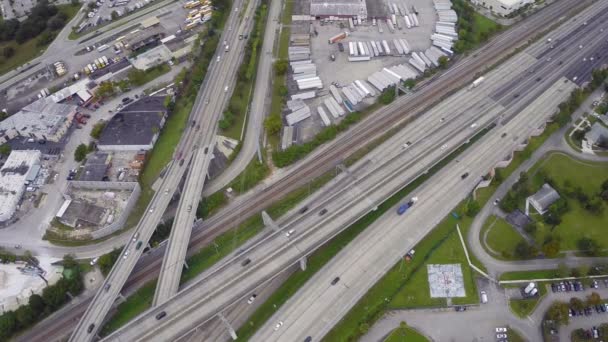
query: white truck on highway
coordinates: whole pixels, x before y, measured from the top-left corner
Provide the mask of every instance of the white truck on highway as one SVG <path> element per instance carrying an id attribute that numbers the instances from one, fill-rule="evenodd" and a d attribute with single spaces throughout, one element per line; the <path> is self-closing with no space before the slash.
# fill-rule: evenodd
<path id="1" fill-rule="evenodd" d="M 474 81 L 473 82 L 469 88 L 470 89 L 472 89 L 477 87 L 486 79 L 483 76 L 478 78 Z"/>

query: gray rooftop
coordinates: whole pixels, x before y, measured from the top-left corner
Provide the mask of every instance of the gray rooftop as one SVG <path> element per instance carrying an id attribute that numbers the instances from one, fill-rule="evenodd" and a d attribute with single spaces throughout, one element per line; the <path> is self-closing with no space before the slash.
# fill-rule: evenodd
<path id="1" fill-rule="evenodd" d="M 313 16 L 353 16 L 360 15 L 365 18 L 367 17 L 367 9 L 365 0 L 341 0 L 337 1 L 321 0 L 311 0 L 310 13 Z"/>
<path id="2" fill-rule="evenodd" d="M 605 126 L 598 122 L 597 122 L 592 125 L 592 129 L 585 134 L 585 139 L 590 143 L 594 145 L 598 144 L 604 140 L 608 140 L 608 130 Z"/>
<path id="3" fill-rule="evenodd" d="M 545 183 L 537 192 L 530 197 L 531 201 L 534 203 L 536 208 L 543 212 L 547 210 L 551 204 L 552 204 L 560 198 L 559 194 L 550 185 Z"/>
<path id="4" fill-rule="evenodd" d="M 82 201 L 78 201 L 74 200 L 76 201 L 72 201 L 61 218 L 61 221 L 75 228 L 79 220 L 90 225 L 100 226 L 103 222 L 103 220 L 105 209 L 96 205 Z"/>
<path id="5" fill-rule="evenodd" d="M 83 170 L 79 179 L 81 181 L 102 181 L 106 175 L 108 169 L 110 165 L 111 158 L 108 153 L 98 152 L 88 157 Z"/>
<path id="6" fill-rule="evenodd" d="M 27 135 L 30 133 L 37 133 L 53 135 L 65 121 L 70 113 L 76 110 L 76 106 L 57 103 L 48 98 L 42 98 L 22 108 L 20 111 L 0 122 L 0 131 L 6 131 L 11 129 L 15 129 L 23 135 Z"/>

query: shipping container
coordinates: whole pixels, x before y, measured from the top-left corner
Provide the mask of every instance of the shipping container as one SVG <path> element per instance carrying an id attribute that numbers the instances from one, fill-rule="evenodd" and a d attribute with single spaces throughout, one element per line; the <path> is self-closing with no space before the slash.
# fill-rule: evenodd
<path id="1" fill-rule="evenodd" d="M 318 106 L 317 109 L 317 111 L 320 117 L 324 124 L 324 126 L 328 126 L 331 125 L 331 122 L 328 116 L 322 106 Z"/>
<path id="2" fill-rule="evenodd" d="M 348 35 L 348 33 L 347 32 L 343 32 L 341 33 L 336 35 L 328 39 L 329 43 L 329 44 L 333 44 L 347 37 Z"/>

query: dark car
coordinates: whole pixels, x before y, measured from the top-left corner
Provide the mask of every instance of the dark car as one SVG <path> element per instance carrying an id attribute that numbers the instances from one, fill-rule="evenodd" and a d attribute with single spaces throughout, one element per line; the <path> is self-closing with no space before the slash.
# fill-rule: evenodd
<path id="1" fill-rule="evenodd" d="M 455 306 L 455 311 L 459 312 L 463 312 L 466 311 L 466 307 L 464 306 Z"/>
<path id="2" fill-rule="evenodd" d="M 305 342 L 311 342 L 312 341 L 312 337 L 311 336 L 307 336 L 304 341 Z"/>
<path id="3" fill-rule="evenodd" d="M 338 48 L 340 52 L 344 52 L 344 47 L 342 43 L 338 43 Z"/>
<path id="4" fill-rule="evenodd" d="M 303 214 L 304 213 L 309 209 L 308 206 L 303 207 L 302 210 L 301 208 L 299 212 L 301 213 L 299 214 Z"/>
<path id="5" fill-rule="evenodd" d="M 555 292 L 553 293 L 557 292 L 557 285 L 553 283 L 551 285 L 552 292 Z"/>
<path id="6" fill-rule="evenodd" d="M 182 166 L 184 163 L 184 159 L 181 159 L 179 163 L 179 166 Z"/>
<path id="7" fill-rule="evenodd" d="M 327 209 L 323 208 L 325 209 L 322 209 L 319 213 L 320 217 L 321 216 L 327 213 Z"/>
<path id="8" fill-rule="evenodd" d="M 95 326 L 95 324 L 91 324 L 87 329 L 87 333 L 91 333 L 93 330 Z"/>
<path id="9" fill-rule="evenodd" d="M 461 175 L 461 179 L 464 179 L 468 177 L 469 173 L 467 172 Z"/>
<path id="10" fill-rule="evenodd" d="M 333 285 L 337 284 L 340 280 L 339 276 L 338 278 L 337 276 L 336 278 L 332 280 L 331 285 Z"/>
<path id="11" fill-rule="evenodd" d="M 109 291 L 109 290 L 111 286 L 112 285 L 108 283 L 108 285 L 107 283 L 104 287 L 104 289 L 106 292 Z"/>
<path id="12" fill-rule="evenodd" d="M 137 245 L 136 246 L 136 250 L 139 250 L 141 247 L 143 243 L 143 241 L 138 241 Z"/>
<path id="13" fill-rule="evenodd" d="M 164 311 L 160 312 L 160 313 L 156 315 L 156 319 L 159 320 L 165 317 L 166 316 L 166 312 Z"/>
<path id="14" fill-rule="evenodd" d="M 243 266 L 249 265 L 248 264 L 252 261 L 248 258 L 244 260 L 241 264 Z"/>

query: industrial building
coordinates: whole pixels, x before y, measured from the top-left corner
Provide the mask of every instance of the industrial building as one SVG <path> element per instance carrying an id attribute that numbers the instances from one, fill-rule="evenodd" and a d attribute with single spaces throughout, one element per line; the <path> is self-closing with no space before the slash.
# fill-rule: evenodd
<path id="1" fill-rule="evenodd" d="M 173 56 L 172 53 L 168 47 L 164 45 L 160 45 L 142 53 L 135 57 L 129 59 L 130 63 L 137 69 L 145 71 L 149 69 L 167 62 L 171 60 Z"/>
<path id="2" fill-rule="evenodd" d="M 71 105 L 56 103 L 49 97 L 42 98 L 23 108 L 18 112 L 0 122 L 0 145 L 8 141 L 17 137 L 22 137 L 42 141 L 50 141 L 59 142 L 68 130 L 77 111 L 77 106 Z"/>
<path id="3" fill-rule="evenodd" d="M 513 12 L 518 10 L 523 7 L 534 2 L 533 0 L 470 0 L 473 4 L 482 6 L 487 8 L 499 15 L 506 16 Z"/>
<path id="4" fill-rule="evenodd" d="M 165 30 L 160 24 L 140 30 L 136 30 L 128 34 L 129 35 L 121 40 L 125 48 L 129 49 L 130 51 L 135 52 L 145 49 L 151 48 L 159 44 L 161 39 L 165 37 Z"/>
<path id="5" fill-rule="evenodd" d="M 103 151 L 147 151 L 152 149 L 156 141 L 165 122 L 166 112 L 164 105 L 164 96 L 154 96 L 152 97 L 145 97 L 130 105 L 114 115 L 106 125 L 97 144 L 98 150 Z"/>
<path id="6" fill-rule="evenodd" d="M 368 16 L 366 2 L 365 0 L 341 0 L 337 1 L 317 0 L 312 0 L 310 6 L 310 15 L 318 19 L 323 19 L 332 17 L 345 18 L 359 17 L 363 20 L 366 20 Z"/>
<path id="7" fill-rule="evenodd" d="M 56 216 L 61 223 L 74 228 L 78 228 L 84 226 L 100 226 L 107 220 L 108 212 L 105 208 L 96 205 L 83 200 L 75 199 L 67 199 L 63 204 Z"/>
<path id="8" fill-rule="evenodd" d="M 81 181 L 102 181 L 107 180 L 107 174 L 112 164 L 112 156 L 108 153 L 97 152 L 95 154 L 88 156 L 85 164 L 78 180 Z"/>
<path id="9" fill-rule="evenodd" d="M 12 151 L 8 158 L 0 170 L 0 222 L 4 222 L 10 219 L 16 211 L 27 185 L 36 178 L 37 174 L 40 170 L 40 166 L 41 152 L 34 150 L 27 150 L 25 151 Z"/>

